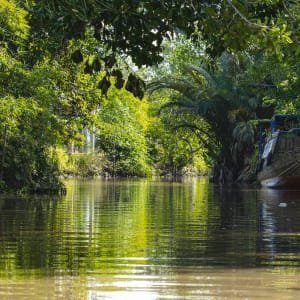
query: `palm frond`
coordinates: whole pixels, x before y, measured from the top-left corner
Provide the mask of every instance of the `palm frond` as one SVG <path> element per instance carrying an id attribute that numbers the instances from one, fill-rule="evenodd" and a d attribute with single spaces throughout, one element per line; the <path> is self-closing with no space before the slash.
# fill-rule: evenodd
<path id="1" fill-rule="evenodd" d="M 162 79 L 151 82 L 147 85 L 147 89 L 150 94 L 151 94 L 156 91 L 163 89 L 169 89 L 177 91 L 183 94 L 188 94 L 195 89 L 193 85 L 190 83 L 188 81 L 174 78 L 162 78 Z"/>
<path id="2" fill-rule="evenodd" d="M 251 148 L 253 145 L 255 141 L 255 129 L 252 123 L 253 122 L 239 122 L 232 132 L 232 136 L 234 140 L 236 143 L 237 148 L 239 151 L 243 151 L 243 149 Z"/>
<path id="3" fill-rule="evenodd" d="M 195 76 L 193 74 L 194 71 L 203 76 L 207 82 L 210 87 L 216 88 L 216 83 L 214 79 L 204 68 L 200 67 L 190 64 L 185 64 L 184 67 L 184 69 L 188 72 L 195 78 Z M 199 83 L 199 80 L 198 81 Z"/>
<path id="4" fill-rule="evenodd" d="M 198 107 L 195 102 L 190 99 L 186 97 L 180 97 L 179 99 L 175 99 L 166 103 L 161 105 L 158 111 L 158 115 L 159 114 L 164 110 L 172 107 L 176 107 L 180 109 L 182 111 L 184 110 L 189 111 L 193 111 L 197 110 Z"/>

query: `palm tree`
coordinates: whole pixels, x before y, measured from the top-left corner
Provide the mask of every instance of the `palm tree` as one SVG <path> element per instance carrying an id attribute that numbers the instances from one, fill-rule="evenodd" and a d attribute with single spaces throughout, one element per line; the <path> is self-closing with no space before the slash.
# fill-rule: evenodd
<path id="1" fill-rule="evenodd" d="M 170 94 L 170 98 L 159 110 L 167 110 L 173 114 L 174 118 L 184 115 L 188 115 L 188 120 L 199 119 L 207 130 L 202 132 L 203 141 L 208 139 L 209 143 L 203 145 L 207 147 L 212 142 L 217 146 L 218 151 L 210 154 L 214 157 L 215 165 L 212 176 L 215 181 L 228 182 L 236 181 L 244 167 L 244 159 L 245 149 L 249 150 L 253 147 L 254 137 L 254 130 L 252 125 L 248 122 L 253 116 L 254 110 L 250 103 L 250 99 L 239 86 L 239 79 L 243 72 L 237 57 L 229 54 L 224 54 L 220 59 L 215 70 L 209 71 L 203 66 L 197 66 L 189 64 L 185 65 L 183 70 L 184 78 L 161 78 L 152 82 L 148 85 L 148 89 L 152 93 L 158 90 L 165 89 L 171 90 Z M 186 122 L 186 129 L 192 124 Z"/>

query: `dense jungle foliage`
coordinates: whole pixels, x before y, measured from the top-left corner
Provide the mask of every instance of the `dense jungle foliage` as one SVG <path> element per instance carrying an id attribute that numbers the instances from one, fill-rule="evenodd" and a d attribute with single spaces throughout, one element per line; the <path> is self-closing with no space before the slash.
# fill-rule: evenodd
<path id="1" fill-rule="evenodd" d="M 255 120 L 269 117 L 275 112 L 299 112 L 300 98 L 299 58 L 300 52 L 300 1 L 278 0 L 248 1 L 226 0 L 202 1 L 135 1 L 115 0 L 93 1 L 86 0 L 60 1 L 55 0 L 37 1 L 0 0 L 0 177 L 1 189 L 11 188 L 25 191 L 56 192 L 64 189 L 59 178 L 63 174 L 138 176 L 161 175 L 178 175 L 190 172 L 204 175 L 212 167 L 212 179 L 221 182 L 241 182 L 254 180 L 257 133 Z M 83 133 L 88 131 L 93 134 L 92 153 L 85 155 L 81 153 L 88 136 Z"/>

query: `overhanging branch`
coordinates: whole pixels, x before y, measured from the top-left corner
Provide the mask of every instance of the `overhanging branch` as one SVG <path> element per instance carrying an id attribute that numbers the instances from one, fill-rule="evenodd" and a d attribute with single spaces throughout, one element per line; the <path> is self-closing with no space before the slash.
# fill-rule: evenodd
<path id="1" fill-rule="evenodd" d="M 250 26 L 255 26 L 253 27 L 261 28 L 269 30 L 271 30 L 271 27 L 269 26 L 256 23 L 252 22 L 245 17 L 240 11 L 232 2 L 231 0 L 227 0 L 227 2 L 241 18 L 243 20 Z"/>

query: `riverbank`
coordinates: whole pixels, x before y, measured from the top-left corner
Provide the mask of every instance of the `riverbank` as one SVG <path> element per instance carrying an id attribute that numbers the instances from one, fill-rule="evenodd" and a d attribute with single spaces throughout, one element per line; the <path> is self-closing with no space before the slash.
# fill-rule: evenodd
<path id="1" fill-rule="evenodd" d="M 175 170 L 161 166 L 157 166 L 149 167 L 147 171 L 141 173 L 140 170 L 127 172 L 127 170 L 122 168 L 119 164 L 106 155 L 99 153 L 81 154 L 83 153 L 76 153 L 74 154 L 68 154 L 60 155 L 59 162 L 59 168 L 61 173 L 60 177 L 65 179 L 68 178 L 83 178 L 100 177 L 104 178 L 117 177 L 150 177 L 154 176 L 170 178 L 180 176 L 205 176 L 209 175 L 209 169 L 201 170 L 197 170 L 191 166 L 192 167 L 187 167 L 180 170 Z"/>

